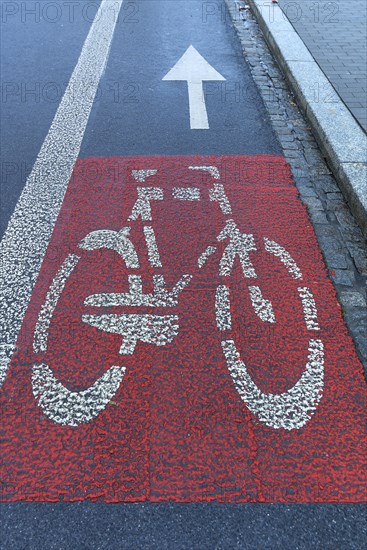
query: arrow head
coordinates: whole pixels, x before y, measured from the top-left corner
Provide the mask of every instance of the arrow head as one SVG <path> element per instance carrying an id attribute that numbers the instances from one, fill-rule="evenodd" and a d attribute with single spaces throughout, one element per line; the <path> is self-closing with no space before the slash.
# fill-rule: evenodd
<path id="1" fill-rule="evenodd" d="M 169 81 L 186 81 L 191 82 L 214 81 L 222 81 L 226 80 L 219 72 L 215 70 L 195 48 L 191 44 L 183 55 L 172 68 L 163 78 L 162 80 Z"/>

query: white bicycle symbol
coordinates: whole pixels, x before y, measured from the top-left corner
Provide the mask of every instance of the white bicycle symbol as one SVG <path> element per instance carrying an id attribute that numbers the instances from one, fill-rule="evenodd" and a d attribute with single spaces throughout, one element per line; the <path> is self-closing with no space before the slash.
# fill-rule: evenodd
<path id="1" fill-rule="evenodd" d="M 253 234 L 242 233 L 231 216 L 232 210 L 223 185 L 219 182 L 220 176 L 218 168 L 213 166 L 192 166 L 188 169 L 206 171 L 216 180 L 209 192 L 210 200 L 217 203 L 224 217 L 224 225 L 217 238 L 217 243 L 222 241 L 227 243 L 219 263 L 219 275 L 224 282 L 217 287 L 214 304 L 217 328 L 222 337 L 221 344 L 224 357 L 235 387 L 242 400 L 259 421 L 272 428 L 289 430 L 302 428 L 314 414 L 322 395 L 324 380 L 324 355 L 322 339 L 309 338 L 307 363 L 299 380 L 288 391 L 278 394 L 265 393 L 254 383 L 238 350 L 232 331 L 231 303 L 231 292 L 228 284 L 236 258 L 239 259 L 244 279 L 256 282 L 257 274 L 249 256 L 258 250 Z M 143 281 L 140 275 L 128 275 L 129 291 L 125 293 L 112 293 L 92 294 L 85 299 L 84 305 L 99 307 L 132 306 L 150 308 L 166 308 L 171 311 L 163 316 L 151 313 L 137 314 L 121 314 L 82 315 L 83 322 L 103 332 L 117 334 L 122 337 L 119 355 L 132 355 L 139 341 L 146 344 L 162 346 L 172 343 L 179 333 L 179 317 L 171 313 L 178 305 L 180 294 L 190 283 L 194 277 L 190 274 L 183 274 L 172 289 L 168 290 L 163 275 L 153 275 L 153 293 L 143 294 Z M 33 365 L 32 390 L 38 404 L 49 419 L 64 426 L 77 426 L 95 419 L 104 409 L 119 389 L 127 367 L 113 365 L 93 385 L 79 392 L 71 391 L 60 382 L 46 363 Z M 34 332 L 33 348 L 35 353 L 47 352 L 49 329 L 56 307 L 68 280 L 81 258 L 78 254 L 69 254 L 54 277 L 38 317 Z M 302 306 L 306 330 L 313 332 L 319 331 L 316 305 L 311 289 L 302 285 L 303 275 L 292 257 L 280 244 L 264 236 L 262 243 L 264 251 L 279 260 L 291 279 L 300 282 L 297 290 Z M 130 237 L 130 226 L 125 226 L 119 231 L 99 230 L 89 233 L 79 244 L 79 249 L 91 251 L 106 249 L 114 250 L 124 261 L 127 268 L 133 270 L 139 267 L 138 255 Z M 137 192 L 138 196 L 128 221 L 133 222 L 139 217 L 145 222 L 152 222 L 152 201 L 164 200 L 163 190 L 157 187 L 138 187 Z M 248 288 L 250 300 L 256 314 L 263 323 L 275 323 L 276 319 L 273 307 L 256 284 L 249 284 Z M 151 266 L 156 268 L 162 267 L 153 225 L 145 225 L 143 230 Z M 174 188 L 172 194 L 177 200 L 197 201 L 200 192 L 197 188 Z M 201 270 L 218 249 L 214 242 L 204 250 L 196 262 Z M 137 183 L 145 183 L 146 179 L 156 174 L 157 170 L 137 170 L 132 172 Z"/>

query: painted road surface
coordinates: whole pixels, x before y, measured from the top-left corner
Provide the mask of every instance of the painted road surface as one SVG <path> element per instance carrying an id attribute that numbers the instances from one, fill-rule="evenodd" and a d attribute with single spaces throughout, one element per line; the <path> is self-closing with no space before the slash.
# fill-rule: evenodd
<path id="1" fill-rule="evenodd" d="M 277 156 L 128 157 L 82 160 L 77 162 L 21 331 L 2 394 L 5 446 L 3 495 L 9 499 L 44 500 L 102 498 L 109 502 L 153 500 L 248 502 L 358 501 L 364 499 L 364 429 L 366 390 L 362 370 L 346 330 L 311 227 L 284 161 Z"/>
<path id="2" fill-rule="evenodd" d="M 365 450 L 366 383 L 308 217 L 275 140 L 229 25 L 221 18 L 204 21 L 201 2 L 175 3 L 175 12 L 164 2 L 143 3 L 154 30 L 142 41 L 137 31 L 129 34 L 102 1 L 102 14 L 92 25 L 70 82 L 91 82 L 88 96 L 72 94 L 69 85 L 2 240 L 4 256 L 0 288 L 2 315 L 1 407 L 3 419 L 2 499 L 6 501 L 103 500 L 107 502 L 177 501 L 184 502 L 359 502 L 366 499 Z M 97 87 L 127 70 L 135 73 L 143 99 L 122 109 L 118 102 L 96 101 Z M 204 94 L 209 76 L 215 84 L 245 82 L 256 95 L 247 103 L 222 101 L 222 93 Z M 125 61 L 121 62 L 122 45 L 131 43 Z M 136 22 L 146 30 L 147 21 Z"/>

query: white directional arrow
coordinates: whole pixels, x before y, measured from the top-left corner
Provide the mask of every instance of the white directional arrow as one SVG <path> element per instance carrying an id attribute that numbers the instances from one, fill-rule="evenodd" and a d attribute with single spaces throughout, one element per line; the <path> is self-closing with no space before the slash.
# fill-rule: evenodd
<path id="1" fill-rule="evenodd" d="M 190 129 L 209 129 L 208 119 L 203 88 L 203 81 L 222 81 L 227 80 L 209 64 L 191 44 L 184 54 L 162 80 L 169 81 L 187 81 L 189 98 L 190 124 Z"/>

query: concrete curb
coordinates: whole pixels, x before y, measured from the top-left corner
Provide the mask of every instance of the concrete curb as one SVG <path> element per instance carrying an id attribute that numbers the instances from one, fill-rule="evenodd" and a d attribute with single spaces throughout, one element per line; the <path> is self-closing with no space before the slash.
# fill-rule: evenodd
<path id="1" fill-rule="evenodd" d="M 271 50 L 282 69 L 311 126 L 320 147 L 327 160 L 356 220 L 366 236 L 367 234 L 367 136 L 340 98 L 279 6 L 267 0 L 247 0 L 255 15 Z"/>

